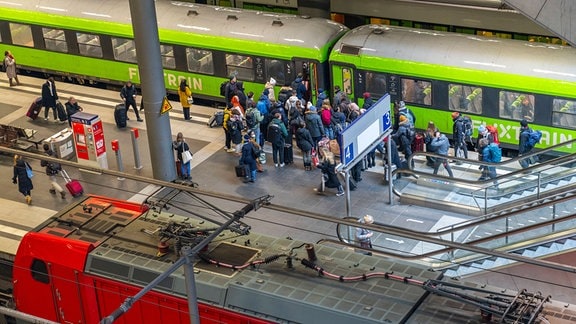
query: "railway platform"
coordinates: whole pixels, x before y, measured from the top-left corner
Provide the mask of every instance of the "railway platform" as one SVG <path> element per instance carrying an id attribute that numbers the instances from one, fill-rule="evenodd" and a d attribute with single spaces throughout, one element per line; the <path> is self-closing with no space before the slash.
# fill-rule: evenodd
<path id="1" fill-rule="evenodd" d="M 263 173 L 259 173 L 255 183 L 245 183 L 235 177 L 234 169 L 239 157 L 224 150 L 224 135 L 221 128 L 211 128 L 206 125 L 215 108 L 194 105 L 191 110 L 192 121 L 185 121 L 179 103 L 173 103 L 174 109 L 169 112 L 173 137 L 179 132 L 183 133 L 194 154 L 192 165 L 192 177 L 200 189 L 252 199 L 265 195 L 274 195 L 273 203 L 339 218 L 348 216 L 359 217 L 368 214 L 373 215 L 377 223 L 388 224 L 423 231 L 428 231 L 473 218 L 466 215 L 417 206 L 400 204 L 395 196 L 393 205 L 388 204 L 388 189 L 383 183 L 383 167 L 380 160 L 376 166 L 362 173 L 362 180 L 351 194 L 351 215 L 346 215 L 345 199 L 330 193 L 319 195 L 312 190 L 320 183 L 320 171 L 305 172 L 300 157 L 295 149 L 295 163 L 282 168 L 275 168 L 269 160 Z M 22 235 L 76 200 L 69 195 L 64 200 L 48 193 L 49 183 L 38 161 L 30 161 L 35 172 L 32 206 L 26 205 L 23 197 L 11 182 L 12 166 L 12 156 L 0 155 L 0 186 L 7 188 L 0 193 L 0 198 L 3 208 L 0 214 L 0 249 L 6 257 L 14 254 Z M 70 95 L 75 97 L 86 112 L 98 114 L 103 121 L 109 169 L 117 170 L 115 157 L 111 148 L 111 141 L 117 139 L 121 143 L 125 173 L 150 177 L 152 173 L 147 142 L 149 134 L 146 123 L 139 123 L 132 117 L 126 129 L 117 129 L 114 123 L 113 108 L 120 100 L 118 92 L 60 82 L 57 83 L 60 99 L 64 103 Z M 69 126 L 41 118 L 33 121 L 24 115 L 33 99 L 40 95 L 40 87 L 44 80 L 24 77 L 20 78 L 22 85 L 10 88 L 3 74 L 0 79 L 0 92 L 6 100 L 0 104 L 0 123 L 37 131 L 37 138 L 47 137 Z M 335 236 L 336 228 L 326 228 L 325 223 L 303 218 L 263 211 L 259 222 L 252 224 L 254 231 L 277 237 L 290 238 L 315 242 L 327 236 Z M 90 173 L 71 168 L 68 173 L 81 181 L 87 193 L 141 202 L 158 188 L 154 186 Z M 130 130 L 133 126 L 138 128 L 141 136 L 140 149 L 143 169 L 135 169 L 130 143 Z M 380 236 L 378 244 L 389 249 L 410 252 L 414 247 L 392 237 Z M 456 177 L 463 175 L 469 166 L 454 167 Z M 157 112 L 145 111 L 142 115 L 145 120 Z M 269 144 L 264 150 L 270 154 Z M 572 304 L 575 300 L 562 300 Z M 481 278 L 490 284 L 489 279 Z"/>

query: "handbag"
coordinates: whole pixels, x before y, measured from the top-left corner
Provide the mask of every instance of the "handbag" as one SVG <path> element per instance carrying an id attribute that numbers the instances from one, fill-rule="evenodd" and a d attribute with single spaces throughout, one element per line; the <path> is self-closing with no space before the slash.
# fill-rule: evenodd
<path id="1" fill-rule="evenodd" d="M 182 152 L 182 162 L 185 164 L 189 163 L 192 159 L 192 154 L 191 152 L 187 150 Z"/>
<path id="2" fill-rule="evenodd" d="M 34 176 L 33 172 L 31 168 L 28 164 L 27 162 L 25 165 L 27 176 L 28 178 L 32 179 L 33 175 Z"/>
<path id="3" fill-rule="evenodd" d="M 319 163 L 319 159 L 317 155 L 316 150 L 313 148 L 311 152 L 311 162 L 313 166 L 317 166 Z"/>
<path id="4" fill-rule="evenodd" d="M 187 99 L 187 103 L 189 104 L 193 104 L 194 101 L 192 96 L 189 96 Z"/>

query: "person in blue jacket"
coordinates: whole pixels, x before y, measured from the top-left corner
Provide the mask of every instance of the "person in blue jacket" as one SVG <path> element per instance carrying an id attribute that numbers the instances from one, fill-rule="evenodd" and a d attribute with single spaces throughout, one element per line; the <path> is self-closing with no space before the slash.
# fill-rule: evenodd
<path id="1" fill-rule="evenodd" d="M 432 148 L 433 148 L 435 153 L 440 154 L 438 155 L 448 156 L 448 151 L 450 144 L 448 138 L 443 134 L 439 131 L 436 131 L 434 138 L 431 143 Z M 437 158 L 434 164 L 434 170 L 433 174 L 437 175 L 440 165 L 443 165 L 447 171 L 450 177 L 453 177 L 453 173 L 447 159 L 443 158 Z"/>

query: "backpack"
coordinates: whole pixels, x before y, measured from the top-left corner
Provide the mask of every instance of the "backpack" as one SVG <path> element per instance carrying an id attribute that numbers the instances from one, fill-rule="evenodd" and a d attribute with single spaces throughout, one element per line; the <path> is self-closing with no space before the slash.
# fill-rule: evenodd
<path id="1" fill-rule="evenodd" d="M 488 146 L 490 153 L 490 154 L 492 158 L 492 162 L 496 162 L 497 163 L 501 162 L 502 154 L 501 148 L 495 143 L 492 143 L 488 145 Z"/>
<path id="2" fill-rule="evenodd" d="M 273 122 L 269 123 L 267 131 L 268 141 L 274 144 L 281 144 L 282 140 L 282 134 L 279 125 Z"/>
<path id="3" fill-rule="evenodd" d="M 471 137 L 473 133 L 473 126 L 471 118 L 468 116 L 462 116 L 461 121 L 462 119 L 463 126 L 463 130 L 465 137 Z"/>
<path id="4" fill-rule="evenodd" d="M 245 116 L 246 124 L 248 129 L 251 129 L 255 127 L 257 123 L 256 120 L 256 118 L 254 110 L 256 108 L 253 108 L 249 109 Z"/>
<path id="5" fill-rule="evenodd" d="M 498 135 L 498 131 L 496 127 L 491 125 L 487 125 L 486 128 L 489 133 L 490 134 L 492 135 L 493 143 L 499 145 L 500 143 Z"/>
<path id="6" fill-rule="evenodd" d="M 226 89 L 228 82 L 229 81 L 225 81 L 221 83 L 220 88 L 220 95 L 224 97 L 226 93 Z"/>
<path id="7" fill-rule="evenodd" d="M 236 121 L 231 118 L 227 121 L 227 125 L 229 132 L 233 134 L 234 133 L 238 130 L 238 125 Z"/>
<path id="8" fill-rule="evenodd" d="M 536 144 L 538 144 L 541 139 L 542 135 L 542 132 L 539 130 L 530 130 L 529 136 L 526 144 L 531 150 Z"/>
<path id="9" fill-rule="evenodd" d="M 414 126 L 416 121 L 416 118 L 414 114 L 410 109 L 406 108 L 405 109 L 405 110 L 400 112 L 400 115 L 402 115 L 406 117 L 412 126 Z"/>
<path id="10" fill-rule="evenodd" d="M 331 124 L 331 111 L 329 109 L 325 109 L 320 112 L 322 123 L 325 126 L 327 126 Z"/>

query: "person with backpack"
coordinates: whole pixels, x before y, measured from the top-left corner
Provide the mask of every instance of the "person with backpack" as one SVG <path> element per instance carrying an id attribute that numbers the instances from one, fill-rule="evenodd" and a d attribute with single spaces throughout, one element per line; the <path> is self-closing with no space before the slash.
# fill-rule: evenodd
<path id="1" fill-rule="evenodd" d="M 285 167 L 284 158 L 284 152 L 285 140 L 288 135 L 287 129 L 282 121 L 282 115 L 279 113 L 275 113 L 274 117 L 268 126 L 268 141 L 271 142 L 273 151 L 273 160 L 276 167 Z"/>
<path id="2" fill-rule="evenodd" d="M 229 107 L 225 106 L 223 112 L 223 122 L 222 126 L 225 133 L 225 145 L 224 149 L 229 153 L 231 153 L 235 152 L 235 149 L 231 148 L 231 140 L 232 140 L 230 131 L 229 130 L 229 122 L 231 118 L 231 111 Z"/>
<path id="3" fill-rule="evenodd" d="M 236 95 L 238 91 L 237 86 L 237 80 L 235 75 L 231 75 L 228 82 L 224 84 L 221 85 L 221 95 L 222 93 L 222 85 L 224 85 L 224 91 L 223 96 L 225 97 L 226 105 L 231 109 L 232 105 L 231 101 L 232 97 Z"/>
<path id="4" fill-rule="evenodd" d="M 302 151 L 302 155 L 305 171 L 311 171 L 312 169 L 311 151 L 314 146 L 314 141 L 304 122 L 301 122 L 298 126 L 296 133 L 296 144 L 298 148 Z"/>
<path id="5" fill-rule="evenodd" d="M 535 131 L 530 128 L 526 119 L 520 121 L 521 128 L 520 126 L 519 147 L 518 152 L 519 156 L 526 155 L 531 153 L 535 145 L 540 141 L 541 137 L 541 131 Z M 534 159 L 524 159 L 518 160 L 523 169 L 528 168 L 530 164 L 534 164 L 536 161 L 535 157 Z"/>
<path id="6" fill-rule="evenodd" d="M 250 107 L 246 112 L 245 118 L 246 122 L 246 126 L 247 132 L 253 132 L 255 136 L 256 140 L 260 138 L 260 124 L 263 120 L 264 118 L 257 108 L 253 107 Z"/>
<path id="7" fill-rule="evenodd" d="M 318 143 L 325 135 L 321 119 L 317 112 L 316 107 L 310 104 L 305 114 L 305 119 L 306 127 L 310 133 L 314 141 L 314 148 L 317 149 L 318 147 Z"/>
<path id="8" fill-rule="evenodd" d="M 326 135 L 330 140 L 334 139 L 334 132 L 332 126 L 331 120 L 332 114 L 332 108 L 328 105 L 330 104 L 323 104 L 321 107 L 320 115 L 324 132 Z"/>
<path id="9" fill-rule="evenodd" d="M 459 112 L 455 111 L 451 115 L 453 122 L 453 138 L 454 152 L 456 157 L 462 157 L 466 159 L 468 158 L 468 153 L 466 139 L 468 131 L 467 132 L 468 124 L 463 116 L 461 116 Z M 457 164 L 461 164 L 462 162 L 458 160 Z M 471 123 L 469 126 L 471 127 Z"/>
<path id="10" fill-rule="evenodd" d="M 186 79 L 182 79 L 179 86 L 178 90 L 179 100 L 181 104 L 183 110 L 184 118 L 185 120 L 189 120 L 191 119 L 190 114 L 190 108 L 193 101 L 192 94 L 191 90 L 187 83 Z"/>
<path id="11" fill-rule="evenodd" d="M 61 164 L 56 162 L 50 162 L 45 160 L 41 160 L 40 165 L 46 169 L 46 175 L 48 175 L 51 185 L 49 192 L 54 195 L 58 192 L 62 199 L 66 199 L 66 194 L 61 186 L 56 182 L 57 178 L 56 177 L 62 169 Z M 43 146 L 44 151 L 47 156 L 54 157 L 55 153 L 50 149 L 50 145 L 48 143 L 44 143 Z"/>
<path id="12" fill-rule="evenodd" d="M 489 143 L 488 138 L 483 138 L 479 140 L 479 148 L 481 151 L 482 157 L 482 161 L 486 162 L 495 163 L 500 163 L 502 154 L 500 147 L 495 143 Z M 488 165 L 484 167 L 484 171 L 485 170 L 479 180 L 494 179 L 497 177 L 496 168 Z M 493 184 L 497 184 L 496 180 Z"/>
<path id="13" fill-rule="evenodd" d="M 231 142 L 236 146 L 227 152 L 233 153 L 240 154 L 242 145 L 242 131 L 244 128 L 242 116 L 238 109 L 232 109 L 231 112 L 230 118 L 228 121 L 228 130 L 230 134 Z"/>

